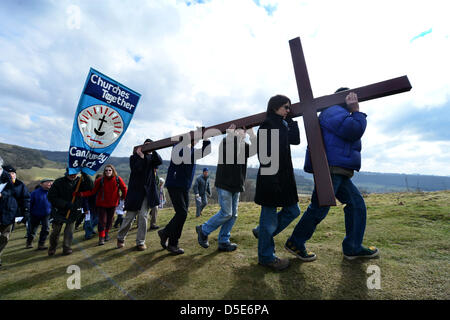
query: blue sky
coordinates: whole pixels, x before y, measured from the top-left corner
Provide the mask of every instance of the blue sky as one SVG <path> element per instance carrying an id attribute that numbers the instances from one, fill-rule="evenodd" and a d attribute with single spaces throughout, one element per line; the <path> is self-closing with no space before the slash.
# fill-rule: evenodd
<path id="1" fill-rule="evenodd" d="M 357 87 L 407 74 L 414 88 L 410 92 L 362 103 L 360 109 L 368 114 L 367 130 L 363 138 L 362 171 L 450 175 L 450 61 L 449 24 L 444 1 L 373 2 L 359 1 L 238 0 L 106 1 L 9 1 L 0 1 L 0 142 L 42 149 L 64 151 L 68 149 L 74 114 L 89 68 L 94 68 L 142 94 L 132 122 L 112 156 L 128 156 L 134 145 L 141 144 L 145 138 L 160 139 L 185 132 L 202 125 L 207 126 L 264 111 L 268 100 L 274 94 L 286 94 L 293 102 L 298 100 L 288 41 L 301 36 L 313 92 L 316 97 L 332 93 L 340 86 Z M 292 149 L 295 167 L 302 168 L 306 142 L 302 121 L 299 117 L 302 143 Z M 217 151 L 199 162 L 205 164 L 217 164 Z M 164 159 L 170 159 L 170 149 L 160 151 Z M 253 167 L 257 165 L 256 157 L 249 162 Z"/>

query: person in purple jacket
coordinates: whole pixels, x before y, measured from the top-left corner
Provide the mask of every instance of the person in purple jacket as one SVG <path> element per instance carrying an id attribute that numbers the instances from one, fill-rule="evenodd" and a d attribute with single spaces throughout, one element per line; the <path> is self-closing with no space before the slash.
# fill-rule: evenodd
<path id="1" fill-rule="evenodd" d="M 28 222 L 27 235 L 26 248 L 33 248 L 32 242 L 36 235 L 37 229 L 41 223 L 41 231 L 39 236 L 38 245 L 38 250 L 45 250 L 49 248 L 45 246 L 45 242 L 49 234 L 50 227 L 49 224 L 49 219 L 51 211 L 51 205 L 47 198 L 48 192 L 53 182 L 53 179 L 44 179 L 40 181 L 40 186 L 34 190 L 31 194 L 30 205 L 30 217 Z"/>
<path id="2" fill-rule="evenodd" d="M 366 208 L 364 200 L 358 189 L 351 180 L 355 170 L 359 172 L 361 165 L 361 138 L 365 131 L 367 123 L 366 119 L 367 115 L 359 110 L 358 98 L 355 92 L 351 92 L 345 98 L 346 104 L 332 106 L 321 112 L 319 120 L 334 190 L 336 198 L 344 205 L 346 235 L 342 243 L 344 258 L 351 260 L 359 258 L 373 258 L 379 255 L 379 250 L 374 246 L 366 247 L 362 245 L 366 224 Z M 315 253 L 306 251 L 305 242 L 311 238 L 317 226 L 326 216 L 330 208 L 329 206 L 319 207 L 316 188 L 314 188 L 310 204 L 298 223 L 285 245 L 286 249 L 303 261 L 312 261 L 316 259 Z M 313 173 L 309 150 L 307 148 L 304 168 L 306 172 Z M 335 92 L 350 90 L 347 88 L 340 88 Z"/>

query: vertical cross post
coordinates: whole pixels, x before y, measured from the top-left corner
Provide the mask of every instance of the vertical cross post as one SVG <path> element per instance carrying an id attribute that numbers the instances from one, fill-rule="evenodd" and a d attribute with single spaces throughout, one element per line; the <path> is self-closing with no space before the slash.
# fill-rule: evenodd
<path id="1" fill-rule="evenodd" d="M 336 206 L 334 191 L 327 159 L 318 118 L 308 74 L 300 38 L 296 38 L 289 41 L 299 97 L 301 103 L 305 104 L 303 115 L 303 119 L 314 173 L 314 181 L 320 206 Z"/>

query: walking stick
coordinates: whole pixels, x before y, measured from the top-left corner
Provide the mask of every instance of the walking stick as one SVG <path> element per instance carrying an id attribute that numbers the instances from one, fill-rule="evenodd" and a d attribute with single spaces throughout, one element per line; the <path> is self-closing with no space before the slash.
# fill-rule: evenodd
<path id="1" fill-rule="evenodd" d="M 81 182 L 83 178 L 83 176 L 81 175 L 79 180 L 76 186 L 75 192 L 78 192 Z M 67 212 L 66 219 L 68 219 L 71 211 L 70 208 Z M 76 197 L 74 196 L 73 195 L 71 203 L 74 203 Z"/>

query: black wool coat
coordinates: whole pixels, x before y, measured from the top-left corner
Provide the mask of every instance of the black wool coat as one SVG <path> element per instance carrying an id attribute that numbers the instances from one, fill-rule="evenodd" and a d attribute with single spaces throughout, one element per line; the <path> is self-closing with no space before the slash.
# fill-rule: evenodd
<path id="1" fill-rule="evenodd" d="M 30 205 L 30 194 L 24 183 L 17 179 L 14 184 L 12 182 L 4 170 L 0 178 L 0 183 L 7 183 L 2 192 L 2 197 L 0 197 L 0 224 L 7 225 L 15 223 L 15 218 L 22 216 L 27 219 L 29 215 Z"/>
<path id="2" fill-rule="evenodd" d="M 227 135 L 222 141 L 219 146 L 219 161 L 216 173 L 215 186 L 233 193 L 238 192 L 243 192 L 247 169 L 247 162 L 248 158 L 254 155 L 256 150 L 252 150 L 249 144 L 242 140 L 240 140 L 235 136 L 231 135 Z M 233 159 L 232 163 L 227 163 L 227 148 L 232 144 L 233 148 Z M 250 139 L 252 146 L 256 141 L 256 136 Z M 245 163 L 241 163 L 243 159 Z"/>
<path id="3" fill-rule="evenodd" d="M 297 122 L 290 119 L 283 121 L 282 117 L 274 113 L 270 113 L 258 130 L 258 158 L 260 162 L 256 184 L 255 202 L 261 206 L 278 207 L 287 207 L 295 204 L 299 201 L 297 191 L 296 182 L 291 157 L 291 152 L 290 145 L 296 145 L 300 144 L 300 139 L 299 130 Z M 270 167 L 274 160 L 278 160 L 279 167 L 276 173 L 269 175 L 261 174 L 261 169 Z M 279 130 L 279 134 L 278 141 L 271 142 L 271 130 Z M 261 158 L 266 154 L 270 157 L 277 157 L 267 164 L 262 163 Z M 260 141 L 261 130 L 267 130 L 267 141 Z M 279 148 L 279 152 L 278 156 L 275 153 L 272 146 L 273 143 L 278 143 Z M 267 148 L 267 152 L 263 152 L 263 142 Z"/>
<path id="4" fill-rule="evenodd" d="M 130 167 L 131 171 L 128 186 L 128 190 L 124 206 L 124 210 L 132 211 L 136 211 L 140 210 L 145 198 L 147 198 L 149 209 L 159 205 L 159 194 L 157 189 L 156 176 L 156 169 L 162 164 L 162 160 L 159 154 L 155 150 L 150 154 L 145 154 L 143 159 L 137 154 L 130 155 Z"/>
<path id="5" fill-rule="evenodd" d="M 62 223 L 74 222 L 82 214 L 81 209 L 83 205 L 82 197 L 80 196 L 75 198 L 72 210 L 71 207 L 73 192 L 75 192 L 79 177 L 72 181 L 66 175 L 59 178 L 54 181 L 48 193 L 47 197 L 52 206 L 51 216 L 55 222 Z M 93 186 L 93 181 L 86 173 L 82 173 L 83 178 L 78 191 L 81 192 L 92 190 Z M 69 219 L 65 219 L 69 209 L 71 209 Z"/>

